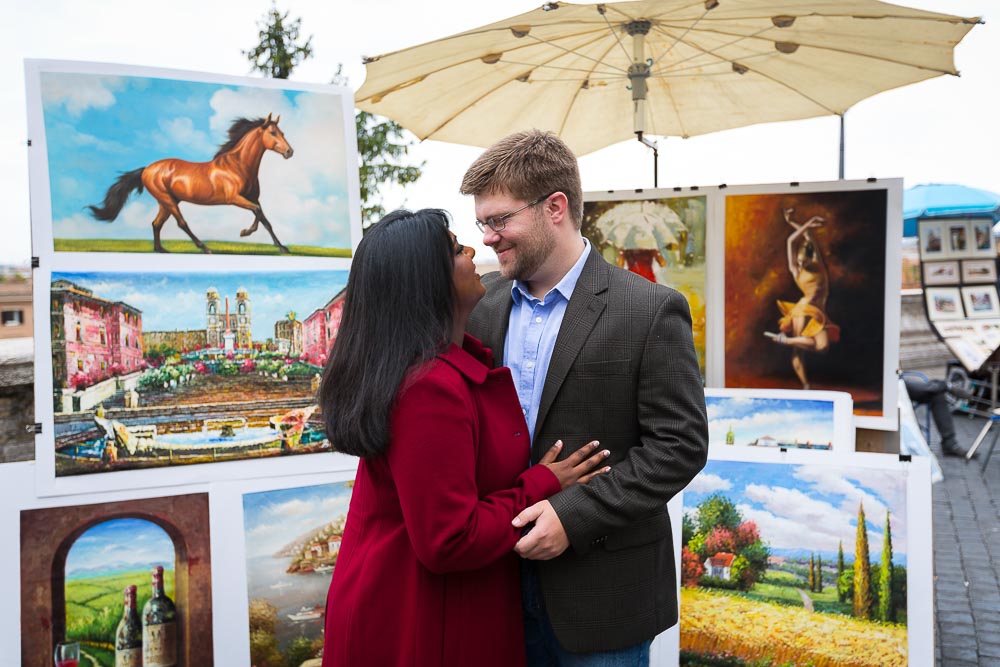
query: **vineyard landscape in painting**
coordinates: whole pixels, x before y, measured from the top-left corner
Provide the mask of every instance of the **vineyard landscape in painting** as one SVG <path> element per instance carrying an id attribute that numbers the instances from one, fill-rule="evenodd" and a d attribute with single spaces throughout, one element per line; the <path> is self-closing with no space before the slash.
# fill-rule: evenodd
<path id="1" fill-rule="evenodd" d="M 353 485 L 352 481 L 245 494 L 243 499 L 246 552 L 251 664 L 258 665 L 297 667 L 316 664 L 321 656 L 326 599 L 344 528 Z"/>
<path id="2" fill-rule="evenodd" d="M 681 664 L 691 667 L 726 667 L 817 664 L 829 667 L 907 665 L 907 537 L 904 474 L 896 471 L 831 466 L 711 461 L 684 492 L 681 609 Z"/>

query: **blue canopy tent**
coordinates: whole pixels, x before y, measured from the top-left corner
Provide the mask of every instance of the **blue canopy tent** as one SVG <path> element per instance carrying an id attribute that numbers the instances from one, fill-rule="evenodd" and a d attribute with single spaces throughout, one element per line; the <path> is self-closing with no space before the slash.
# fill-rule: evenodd
<path id="1" fill-rule="evenodd" d="M 989 191 L 955 184 L 923 184 L 906 189 L 903 194 L 903 214 L 904 220 L 903 237 L 916 237 L 918 233 L 917 220 L 921 218 L 977 217 L 991 217 L 994 223 L 1000 222 L 1000 195 Z"/>

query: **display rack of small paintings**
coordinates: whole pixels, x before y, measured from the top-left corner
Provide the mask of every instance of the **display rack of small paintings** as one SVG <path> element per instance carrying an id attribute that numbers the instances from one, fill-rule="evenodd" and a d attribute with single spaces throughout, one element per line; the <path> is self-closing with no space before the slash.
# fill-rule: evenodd
<path id="1" fill-rule="evenodd" d="M 933 329 L 968 371 L 977 372 L 990 362 L 1000 345 L 1000 340 L 991 334 L 993 322 L 1000 317 L 1000 298 L 997 291 L 997 248 L 990 218 L 959 218 L 955 219 L 923 219 L 918 221 L 919 246 L 927 317 Z"/>

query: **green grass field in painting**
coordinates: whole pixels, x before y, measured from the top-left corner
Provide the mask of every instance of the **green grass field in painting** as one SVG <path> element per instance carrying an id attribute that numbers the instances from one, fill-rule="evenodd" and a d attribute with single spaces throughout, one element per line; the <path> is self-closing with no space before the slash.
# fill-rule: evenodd
<path id="1" fill-rule="evenodd" d="M 151 575 L 148 569 L 130 572 L 67 580 L 65 586 L 66 608 L 66 631 L 67 639 L 81 642 L 83 651 L 93 657 L 101 667 L 114 667 L 114 651 L 106 648 L 113 645 L 116 629 L 122 615 L 124 598 L 123 593 L 125 586 L 137 585 L 137 608 L 141 616 L 142 609 L 151 596 Z M 167 596 L 174 600 L 174 570 L 164 570 L 164 585 Z"/>
<path id="2" fill-rule="evenodd" d="M 53 250 L 63 252 L 109 252 L 132 253 L 153 253 L 153 240 L 101 239 L 63 239 L 55 238 Z M 208 240 L 203 242 L 213 253 L 224 254 L 257 255 L 280 255 L 278 248 L 271 243 L 250 243 Z M 352 254 L 350 248 L 328 248 L 312 246 L 288 245 L 291 254 L 301 256 L 340 257 L 349 258 Z M 190 254 L 203 254 L 193 242 L 182 240 L 163 240 L 162 244 L 166 250 L 173 253 Z"/>

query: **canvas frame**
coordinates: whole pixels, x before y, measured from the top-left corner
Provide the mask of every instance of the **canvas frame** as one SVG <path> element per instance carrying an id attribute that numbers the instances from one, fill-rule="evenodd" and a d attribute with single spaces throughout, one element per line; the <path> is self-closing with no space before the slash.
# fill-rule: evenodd
<path id="1" fill-rule="evenodd" d="M 952 258 L 970 257 L 973 253 L 973 244 L 970 221 L 965 219 L 943 219 L 944 244 L 948 256 Z"/>
<path id="2" fill-rule="evenodd" d="M 989 259 L 974 259 L 961 261 L 961 276 L 962 282 L 967 284 L 986 283 L 996 283 L 997 279 L 996 258 Z"/>
<path id="3" fill-rule="evenodd" d="M 918 219 L 919 256 L 922 262 L 933 261 L 951 258 L 951 254 L 946 243 L 944 221 L 940 219 Z M 931 249 L 931 244 L 937 238 L 935 249 Z"/>
<path id="4" fill-rule="evenodd" d="M 993 318 L 1000 317 L 1000 304 L 998 300 L 997 288 L 995 284 L 984 285 L 962 286 L 961 291 L 963 304 L 965 308 L 966 316 L 970 319 Z M 974 301 L 977 297 L 989 299 L 989 307 L 985 309 L 976 309 Z"/>
<path id="5" fill-rule="evenodd" d="M 993 231 L 994 224 L 992 218 L 970 218 L 969 222 L 970 230 L 970 239 L 971 243 L 970 256 L 996 259 L 997 254 L 996 241 Z M 980 234 L 986 242 L 982 247 L 975 241 Z"/>
<path id="6" fill-rule="evenodd" d="M 901 306 L 898 294 L 901 288 L 902 246 L 894 240 L 902 236 L 902 179 L 864 180 L 734 186 L 722 186 L 717 190 L 723 199 L 713 210 L 715 214 L 710 220 L 708 255 L 721 258 L 711 266 L 709 282 L 713 287 L 707 296 L 725 309 L 725 219 L 725 198 L 741 195 L 766 195 L 849 192 L 881 189 L 886 191 L 885 232 L 884 301 L 881 384 L 882 392 L 881 415 L 854 415 L 854 427 L 881 430 L 896 430 L 898 426 L 896 369 L 899 363 L 899 342 Z M 708 333 L 708 365 L 715 371 L 706 378 L 706 387 L 725 387 L 725 326 L 715 326 Z M 716 314 L 716 322 L 726 322 L 726 313 Z"/>
<path id="7" fill-rule="evenodd" d="M 822 454 L 853 452 L 855 447 L 855 430 L 853 422 L 853 402 L 850 394 L 845 392 L 808 390 L 759 389 L 723 388 L 705 388 L 706 401 L 711 398 L 750 399 L 778 399 L 793 402 L 820 401 L 830 403 L 832 408 L 830 423 L 832 430 L 832 447 L 828 450 L 820 450 L 816 452 Z M 737 444 L 734 446 L 718 445 L 710 439 L 710 452 L 719 449 L 755 449 L 746 445 Z M 788 450 L 797 449 L 789 446 Z M 712 419 L 710 414 L 710 428 Z"/>
<path id="8" fill-rule="evenodd" d="M 924 290 L 927 309 L 929 319 L 933 321 L 944 320 L 951 320 L 964 319 L 965 315 L 963 309 L 960 289 L 957 287 L 933 287 Z M 955 310 L 951 312 L 939 306 L 939 299 L 944 300 L 955 304 Z"/>
<path id="9" fill-rule="evenodd" d="M 709 452 L 709 460 L 754 463 L 830 466 L 883 470 L 906 471 L 907 571 L 907 618 L 908 664 L 912 667 L 930 667 L 934 666 L 935 622 L 934 618 L 933 533 L 931 523 L 927 519 L 932 513 L 932 486 L 930 461 L 925 457 L 916 456 L 904 461 L 899 455 L 872 453 L 835 453 L 818 458 L 814 452 L 799 450 L 782 450 L 742 448 L 725 448 Z M 675 560 L 680 564 L 682 546 L 679 531 L 675 531 Z M 680 617 L 683 623 L 684 608 L 681 604 Z"/>
<path id="10" fill-rule="evenodd" d="M 923 271 L 924 285 L 943 285 L 958 284 L 961 280 L 961 276 L 959 270 L 959 262 L 956 260 L 928 262 L 923 263 Z"/>

